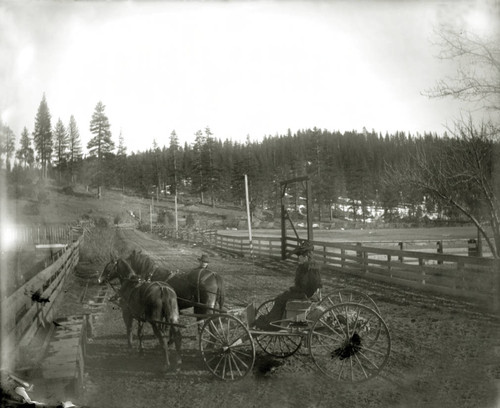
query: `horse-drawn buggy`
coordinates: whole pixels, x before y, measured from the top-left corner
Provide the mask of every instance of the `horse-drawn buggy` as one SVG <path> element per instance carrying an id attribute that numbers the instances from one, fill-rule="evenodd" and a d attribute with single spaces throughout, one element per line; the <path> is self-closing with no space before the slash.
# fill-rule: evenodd
<path id="1" fill-rule="evenodd" d="M 145 322 L 150 322 L 165 352 L 165 359 L 168 366 L 168 347 L 163 335 L 170 331 L 170 342 L 175 342 L 177 351 L 177 362 L 180 363 L 180 329 L 184 326 L 179 323 L 179 309 L 194 307 L 194 313 L 187 316 L 196 317 L 199 328 L 199 351 L 208 370 L 220 380 L 239 380 L 252 371 L 257 357 L 257 346 L 265 353 L 276 358 L 287 358 L 298 352 L 308 354 L 315 365 L 324 375 L 336 381 L 353 383 L 370 380 L 381 372 L 389 359 L 391 344 L 390 334 L 377 306 L 370 297 L 361 292 L 345 289 L 306 300 L 289 300 L 281 318 L 270 321 L 268 327 L 264 329 L 256 324 L 260 318 L 269 314 L 274 304 L 274 299 L 267 300 L 257 308 L 253 302 L 245 306 L 228 310 L 223 309 L 224 294 L 220 279 L 207 289 L 210 276 L 191 278 L 191 284 L 185 285 L 183 295 L 177 294 L 177 304 L 166 282 L 153 281 L 146 283 L 139 280 L 129 263 L 123 260 L 109 262 L 100 277 L 100 282 L 111 282 L 115 277 L 121 280 L 120 303 L 129 336 L 129 346 L 131 338 L 131 323 L 134 318 L 140 322 L 139 327 Z M 192 292 L 189 296 L 186 290 L 189 286 Z M 189 277 L 185 275 L 184 280 L 189 281 Z M 140 328 L 139 339 L 141 345 Z"/>
<path id="2" fill-rule="evenodd" d="M 302 301 L 292 300 L 287 303 L 284 319 L 270 323 L 276 330 L 264 330 L 254 327 L 256 317 L 269 312 L 274 300 L 268 300 L 255 309 L 252 303 L 245 308 L 211 316 L 205 322 L 200 333 L 200 350 L 207 367 L 217 377 L 226 380 L 233 380 L 246 376 L 252 369 L 256 357 L 256 344 L 267 354 L 280 358 L 286 358 L 305 348 L 314 363 L 323 374 L 335 380 L 346 382 L 360 382 L 368 380 L 379 374 L 387 362 L 389 357 L 391 344 L 389 331 L 376 306 L 368 296 L 356 291 L 342 290 L 326 295 L 319 301 L 306 300 Z"/>

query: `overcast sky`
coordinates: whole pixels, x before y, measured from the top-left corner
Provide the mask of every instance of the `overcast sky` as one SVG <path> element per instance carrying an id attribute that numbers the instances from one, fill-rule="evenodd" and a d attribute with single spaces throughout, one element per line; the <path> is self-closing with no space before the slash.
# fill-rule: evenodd
<path id="1" fill-rule="evenodd" d="M 167 145 L 170 133 L 175 130 L 181 142 L 192 142 L 196 131 L 209 127 L 216 138 L 245 141 L 248 134 L 251 139 L 314 127 L 339 131 L 368 129 L 383 133 L 399 130 L 413 133 L 431 131 L 441 134 L 467 106 L 452 100 L 430 100 L 421 93 L 432 87 L 438 79 L 452 75 L 456 67 L 435 57 L 440 49 L 433 45 L 433 30 L 444 24 L 486 36 L 498 35 L 499 7 L 497 1 L 258 1 L 193 2 L 157 1 L 0 1 L 0 91 L 0 112 L 2 120 L 19 136 L 25 126 L 32 132 L 37 109 L 45 92 L 53 126 L 60 117 L 66 126 L 71 115 L 75 115 L 84 148 L 90 138 L 89 123 L 98 100 L 104 102 L 115 144 L 121 131 L 129 152 L 151 148 L 154 138 L 160 146 Z"/>

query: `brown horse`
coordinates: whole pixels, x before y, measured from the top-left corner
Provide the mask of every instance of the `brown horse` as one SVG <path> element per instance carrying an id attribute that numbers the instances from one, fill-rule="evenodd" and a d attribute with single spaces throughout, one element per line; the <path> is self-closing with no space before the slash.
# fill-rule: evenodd
<path id="1" fill-rule="evenodd" d="M 168 351 L 168 344 L 174 342 L 177 354 L 177 364 L 181 365 L 181 334 L 179 328 L 179 312 L 176 293 L 169 285 L 163 282 L 149 282 L 141 281 L 127 261 L 122 259 L 110 261 L 105 267 L 98 280 L 100 284 L 119 279 L 121 286 L 119 292 L 123 318 L 127 332 L 128 347 L 132 348 L 132 323 L 135 318 L 138 322 L 139 349 L 142 354 L 142 326 L 145 321 L 150 323 L 164 353 L 165 369 L 170 366 Z M 167 330 L 170 338 L 168 343 L 166 337 Z"/>
<path id="2" fill-rule="evenodd" d="M 156 281 L 160 280 L 168 283 L 175 291 L 177 295 L 178 306 L 180 310 L 194 307 L 194 314 L 212 314 L 223 308 L 225 295 L 223 279 L 220 275 L 208 269 L 195 269 L 191 271 L 182 273 L 176 273 L 156 264 L 151 258 L 139 251 L 134 250 L 127 259 L 130 263 L 132 267 L 142 278 Z"/>

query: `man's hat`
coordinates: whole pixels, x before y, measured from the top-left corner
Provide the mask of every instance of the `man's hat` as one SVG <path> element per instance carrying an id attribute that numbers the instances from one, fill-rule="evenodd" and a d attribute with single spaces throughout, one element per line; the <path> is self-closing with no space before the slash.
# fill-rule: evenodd
<path id="1" fill-rule="evenodd" d="M 290 253 L 292 254 L 296 254 L 300 256 L 306 255 L 314 251 L 314 245 L 308 240 L 304 240 L 299 243 L 299 244 L 296 249 L 295 249 Z"/>
<path id="2" fill-rule="evenodd" d="M 204 254 L 199 258 L 198 259 L 199 261 L 204 263 L 208 263 L 209 261 L 209 257 L 205 254 Z"/>

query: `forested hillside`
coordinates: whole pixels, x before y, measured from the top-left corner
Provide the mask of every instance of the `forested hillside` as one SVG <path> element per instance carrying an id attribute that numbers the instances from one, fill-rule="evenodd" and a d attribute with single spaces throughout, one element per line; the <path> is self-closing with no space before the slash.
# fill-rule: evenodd
<path id="1" fill-rule="evenodd" d="M 195 200 L 212 205 L 241 205 L 244 198 L 244 174 L 248 175 L 253 206 L 274 210 L 281 196 L 279 181 L 305 175 L 311 178 L 316 219 L 339 215 L 329 210 L 333 204 L 342 202 L 361 209 L 372 206 L 383 208 L 386 221 L 397 216 L 393 209 L 402 204 L 415 208 L 411 216 L 423 216 L 419 206 L 424 202 L 429 212 L 439 211 L 431 197 L 424 198 L 425 193 L 390 180 L 387 174 L 387 168 L 410 162 L 419 148 L 428 151 L 438 151 L 454 144 L 454 139 L 444 135 L 429 134 L 414 136 L 401 133 L 381 135 L 374 132 L 333 132 L 314 128 L 288 134 L 265 138 L 260 142 L 248 142 L 244 144 L 215 139 L 208 128 L 204 132 L 198 131 L 195 144 L 180 146 L 174 131 L 165 146 L 127 155 L 122 147 L 117 154 L 106 152 L 100 161 L 96 155 L 75 161 L 63 161 L 51 169 L 52 176 L 69 185 L 72 180 L 92 186 L 102 185 L 108 188 L 113 187 L 147 196 L 172 195 L 177 190 L 180 200 Z M 354 208 L 353 215 L 362 218 L 365 212 Z M 296 191 L 295 198 L 303 195 L 304 191 Z"/>

